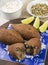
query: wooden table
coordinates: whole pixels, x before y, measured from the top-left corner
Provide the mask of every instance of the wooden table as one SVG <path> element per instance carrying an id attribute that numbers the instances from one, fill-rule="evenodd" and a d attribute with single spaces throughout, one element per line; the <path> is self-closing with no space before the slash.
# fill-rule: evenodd
<path id="1" fill-rule="evenodd" d="M 23 65 L 25 64 L 21 64 L 16 62 L 17 63 L 7 61 L 1 60 L 0 61 L 0 65 Z"/>
<path id="2" fill-rule="evenodd" d="M 0 60 L 0 65 L 23 65 L 19 63 L 15 63 L 6 61 Z M 13 23 L 13 24 L 17 23 L 21 23 L 19 21 L 22 19 L 16 19 L 18 20 L 10 21 L 7 23 L 1 26 L 2 27 L 8 28 L 7 27 L 8 25 Z M 47 51 L 46 62 L 45 60 L 45 65 L 48 65 L 48 53 Z"/>

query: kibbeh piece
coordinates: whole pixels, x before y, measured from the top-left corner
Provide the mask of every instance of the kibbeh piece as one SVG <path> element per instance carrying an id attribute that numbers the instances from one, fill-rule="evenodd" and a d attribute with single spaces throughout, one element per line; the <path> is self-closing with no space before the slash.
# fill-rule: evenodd
<path id="1" fill-rule="evenodd" d="M 41 43 L 39 39 L 37 38 L 33 38 L 29 40 L 30 41 L 25 42 L 26 49 L 26 53 L 32 55 L 37 55 L 39 52 L 41 48 Z"/>
<path id="2" fill-rule="evenodd" d="M 37 29 L 32 26 L 27 24 L 12 24 L 12 28 L 16 31 L 20 33 L 22 36 L 23 37 L 26 39 L 35 38 L 40 38 L 40 36 L 39 32 L 36 30 Z"/>
<path id="3" fill-rule="evenodd" d="M 17 32 L 13 30 L 9 30 L 4 28 L 1 28 L 0 31 L 0 42 L 5 42 L 3 43 L 8 45 L 9 44 L 18 43 L 16 42 L 20 43 L 18 42 L 24 42 L 24 41 L 21 35 Z"/>
<path id="4" fill-rule="evenodd" d="M 9 45 L 8 47 L 9 53 L 15 58 L 19 60 L 21 60 L 25 58 L 25 53 L 26 55 L 25 48 L 25 47 L 23 43 L 16 43 L 12 45 Z M 13 48 L 13 49 L 12 50 L 12 48 Z"/>

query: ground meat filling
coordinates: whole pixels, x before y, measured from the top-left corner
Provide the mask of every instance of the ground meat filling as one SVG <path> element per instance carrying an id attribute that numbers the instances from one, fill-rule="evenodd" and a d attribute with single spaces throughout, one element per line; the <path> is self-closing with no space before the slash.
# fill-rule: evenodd
<path id="1" fill-rule="evenodd" d="M 16 48 L 16 53 L 18 54 L 17 58 L 21 60 L 25 58 L 26 51 L 25 53 L 25 48 Z"/>
<path id="2" fill-rule="evenodd" d="M 25 43 L 26 53 L 26 54 L 31 55 L 33 55 L 34 51 L 34 48 L 33 47 L 26 44 Z"/>

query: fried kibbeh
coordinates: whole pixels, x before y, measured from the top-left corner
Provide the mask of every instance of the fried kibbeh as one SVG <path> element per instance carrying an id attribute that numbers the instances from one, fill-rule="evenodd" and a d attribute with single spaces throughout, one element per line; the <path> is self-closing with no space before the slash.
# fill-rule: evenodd
<path id="1" fill-rule="evenodd" d="M 40 36 L 39 32 L 36 30 L 37 29 L 32 26 L 27 24 L 12 24 L 12 28 L 21 34 L 23 38 L 24 36 L 25 39 L 36 38 L 40 38 Z"/>
<path id="2" fill-rule="evenodd" d="M 11 44 L 19 42 L 24 42 L 24 41 L 21 35 L 17 32 L 13 30 L 9 30 L 4 28 L 1 28 L 0 31 L 0 42 L 4 42 L 4 44 Z"/>
<path id="3" fill-rule="evenodd" d="M 25 48 L 25 47 L 23 43 L 16 43 L 12 45 L 10 45 L 8 46 L 8 50 L 11 55 L 15 58 L 19 60 L 21 60 L 25 58 L 25 53 L 26 55 Z M 13 48 L 13 49 L 12 50 L 12 48 Z"/>
<path id="4" fill-rule="evenodd" d="M 39 32 L 36 30 L 37 29 L 32 26 L 27 24 L 12 24 L 12 29 L 11 30 L 3 28 L 0 28 L 0 42 L 5 42 L 3 43 L 8 45 L 8 50 L 11 55 L 15 58 L 19 60 L 23 60 L 26 56 L 26 54 L 33 55 L 37 55 L 40 51 L 41 47 L 40 36 Z M 13 49 L 12 50 L 12 48 L 13 48 Z"/>
<path id="5" fill-rule="evenodd" d="M 37 38 L 33 38 L 29 40 L 30 41 L 25 42 L 26 49 L 26 53 L 32 55 L 37 55 L 39 52 L 41 48 L 41 43 L 39 39 Z"/>

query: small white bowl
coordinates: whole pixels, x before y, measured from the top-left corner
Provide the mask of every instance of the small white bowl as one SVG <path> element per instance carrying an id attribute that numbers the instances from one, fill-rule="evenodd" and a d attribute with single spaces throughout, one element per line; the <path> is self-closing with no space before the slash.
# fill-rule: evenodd
<path id="1" fill-rule="evenodd" d="M 44 4 L 48 5 L 48 1 L 42 0 L 33 0 L 35 1 L 31 1 L 27 6 L 27 12 L 31 15 L 35 16 L 36 18 L 36 15 L 31 12 L 31 7 L 36 4 Z M 43 18 L 48 17 L 48 15 L 46 16 L 40 16 L 38 17 Z"/>
<path id="2" fill-rule="evenodd" d="M 19 6 L 18 10 L 17 10 L 13 12 L 5 12 L 1 7 L 2 16 L 6 19 L 10 20 L 18 18 L 21 16 L 22 8 L 23 4 L 21 0 L 13 0 L 11 1 L 16 1 L 17 2 Z M 7 2 L 6 1 L 6 3 L 7 3 Z M 4 5 L 5 5 L 5 4 L 4 3 Z"/>

